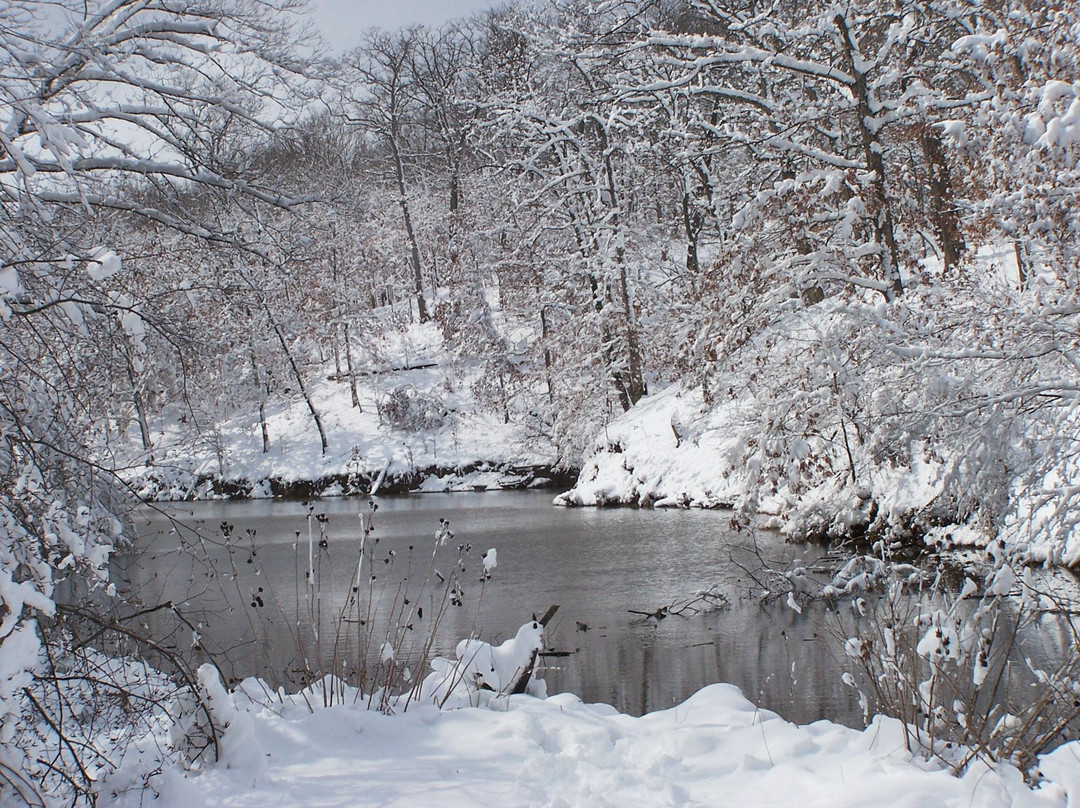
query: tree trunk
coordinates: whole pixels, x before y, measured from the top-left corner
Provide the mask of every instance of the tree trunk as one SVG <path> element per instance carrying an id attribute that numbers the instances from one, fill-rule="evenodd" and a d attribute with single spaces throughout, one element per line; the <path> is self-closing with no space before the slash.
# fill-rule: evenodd
<path id="1" fill-rule="evenodd" d="M 930 197 L 931 215 L 942 255 L 943 267 L 946 272 L 954 270 L 958 265 L 966 246 L 960 227 L 958 212 L 953 200 L 951 175 L 939 135 L 930 125 L 922 125 L 919 131 L 920 144 L 927 164 Z"/>
<path id="2" fill-rule="evenodd" d="M 898 244 L 896 240 L 893 216 L 887 188 L 887 178 L 881 144 L 871 123 L 874 117 L 870 102 L 870 91 L 866 75 L 858 70 L 856 58 L 857 49 L 843 14 L 837 14 L 834 21 L 841 33 L 844 45 L 843 52 L 845 68 L 852 76 L 854 81 L 849 87 L 856 104 L 856 119 L 867 168 L 872 175 L 870 205 L 874 215 L 875 239 L 881 250 L 882 279 L 889 284 L 888 290 L 883 293 L 888 302 L 902 295 L 904 290 L 900 272 Z"/>
<path id="3" fill-rule="evenodd" d="M 1018 285 L 1021 290 L 1026 290 L 1028 285 L 1029 273 L 1029 269 L 1022 241 L 1018 239 L 1014 241 L 1014 250 L 1017 267 L 1018 281 Z"/>
<path id="4" fill-rule="evenodd" d="M 632 390 L 628 385 L 627 374 L 623 371 L 614 346 L 615 338 L 608 326 L 604 321 L 605 295 L 601 290 L 601 285 L 595 276 L 590 273 L 585 273 L 589 284 L 594 308 L 600 318 L 602 350 L 604 360 L 610 374 L 611 381 L 617 392 L 620 405 L 624 412 L 629 410 L 635 402 L 632 396 Z M 610 299 L 609 293 L 606 299 Z"/>
<path id="5" fill-rule="evenodd" d="M 450 214 L 453 215 L 457 213 L 460 205 L 460 188 L 459 169 L 455 161 L 448 159 L 448 163 L 450 166 L 449 191 L 448 209 Z"/>
<path id="6" fill-rule="evenodd" d="M 146 451 L 152 450 L 152 444 L 144 399 L 139 388 L 137 377 L 130 356 L 125 355 L 125 360 L 127 367 L 127 372 L 132 390 L 132 399 L 136 414 L 136 419 L 139 425 L 142 444 L 142 448 Z"/>
<path id="7" fill-rule="evenodd" d="M 541 302 L 540 311 L 541 333 L 541 340 L 543 347 L 543 355 L 547 393 L 549 402 L 553 404 L 555 399 L 552 378 L 552 355 L 549 346 L 550 329 L 548 324 L 546 307 Z"/>
<path id="8" fill-rule="evenodd" d="M 698 230 L 692 208 L 692 200 L 689 191 L 684 191 L 682 202 L 683 223 L 686 241 L 686 251 L 685 266 L 692 286 L 699 272 L 698 239 Z"/>
<path id="9" fill-rule="evenodd" d="M 638 337 L 622 243 L 617 242 L 615 257 L 618 268 L 618 291 L 621 305 L 623 310 L 626 346 L 626 372 L 623 384 L 627 400 L 623 404 L 624 412 L 638 402 L 647 392 L 642 366 L 641 349 Z M 608 193 L 608 200 L 612 213 L 612 225 L 617 234 L 621 227 L 621 220 L 614 171 L 606 133 L 601 128 L 601 139 L 604 149 L 604 162 Z"/>
<path id="10" fill-rule="evenodd" d="M 422 324 L 430 319 L 423 292 L 423 284 L 421 254 L 408 203 L 403 161 L 400 151 L 396 128 L 392 128 L 389 138 L 389 143 L 393 159 L 399 196 L 399 204 L 402 214 L 404 227 L 409 247 L 409 261 L 413 279 L 419 320 Z"/>
<path id="11" fill-rule="evenodd" d="M 298 386 L 316 426 L 321 440 L 321 452 L 324 456 L 328 449 L 328 441 L 321 415 L 312 400 L 304 382 L 302 374 L 285 339 L 284 335 L 275 321 L 270 317 L 270 324 L 284 352 Z"/>
<path id="12" fill-rule="evenodd" d="M 262 440 L 262 451 L 264 454 L 269 452 L 269 434 L 265 411 L 266 400 L 269 392 L 269 384 L 263 382 L 253 345 L 249 345 L 249 349 L 252 365 L 255 383 L 259 393 L 259 417 Z"/>
<path id="13" fill-rule="evenodd" d="M 627 351 L 627 390 L 631 406 L 635 404 L 648 393 L 642 366 L 642 354 L 636 324 L 625 264 L 621 262 L 619 275 L 621 300 L 625 313 Z"/>
<path id="14" fill-rule="evenodd" d="M 351 347 L 348 324 L 343 324 L 346 366 L 349 380 L 352 406 L 362 412 L 363 410 L 358 395 L 356 380 L 351 354 Z"/>

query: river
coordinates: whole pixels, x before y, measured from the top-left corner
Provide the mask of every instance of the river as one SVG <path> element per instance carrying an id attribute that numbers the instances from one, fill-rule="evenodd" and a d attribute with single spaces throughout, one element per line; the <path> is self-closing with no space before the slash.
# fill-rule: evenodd
<path id="1" fill-rule="evenodd" d="M 473 634 L 491 642 L 507 638 L 527 619 L 555 604 L 560 607 L 548 631 L 548 647 L 563 654 L 544 657 L 541 672 L 550 693 L 566 691 L 635 714 L 674 706 L 709 682 L 733 682 L 760 705 L 801 723 L 827 717 L 857 725 L 860 715 L 852 692 L 842 684 L 824 612 L 800 615 L 783 605 L 760 606 L 741 567 L 758 566 L 761 557 L 778 568 L 820 552 L 814 547 L 788 545 L 772 531 L 733 531 L 728 512 L 688 510 L 570 509 L 551 507 L 549 491 L 379 497 L 367 546 L 373 550 L 375 583 L 365 571 L 361 601 L 370 592 L 380 615 L 397 599 L 411 559 L 415 584 L 427 567 L 442 518 L 454 534 L 441 551 L 444 577 L 453 569 L 458 545 L 471 545 L 462 579 L 462 605 L 449 608 L 439 627 L 435 651 L 449 655 L 458 639 Z M 293 688 L 308 668 L 351 670 L 336 621 L 353 582 L 368 500 L 355 498 L 314 500 L 312 513 L 297 501 L 259 500 L 177 503 L 160 512 L 146 507 L 139 521 L 140 553 L 117 558 L 116 577 L 146 605 L 172 600 L 192 625 L 171 625 L 168 613 L 149 614 L 147 624 L 199 662 L 211 653 L 230 680 L 253 675 Z M 728 597 L 729 607 L 656 619 L 636 614 L 683 602 L 711 586 Z M 307 587 L 309 523 L 312 528 L 312 564 L 320 583 L 317 594 Z M 497 565 L 483 583 L 482 553 L 497 549 Z M 319 660 L 314 660 L 312 623 L 321 623 Z M 414 633 L 420 636 L 426 624 L 414 618 Z M 223 540 L 221 523 L 229 523 L 229 542 Z M 318 547 L 321 526 L 326 547 Z"/>
<path id="2" fill-rule="evenodd" d="M 310 508 L 297 501 L 255 500 L 180 503 L 140 512 L 138 553 L 115 557 L 114 578 L 147 606 L 171 601 L 188 622 L 177 622 L 168 609 L 149 613 L 141 619 L 162 642 L 176 646 L 195 664 L 211 657 L 230 681 L 253 675 L 293 690 L 315 670 L 355 678 L 362 646 L 377 654 L 391 611 L 404 606 L 412 627 L 398 647 L 414 650 L 427 634 L 441 602 L 431 594 L 459 585 L 435 633 L 434 653 L 449 655 L 459 639 L 472 635 L 494 643 L 513 635 L 518 626 L 554 604 L 560 607 L 548 630 L 548 647 L 559 654 L 544 657 L 539 672 L 551 693 L 567 691 L 633 715 L 674 706 L 710 682 L 731 682 L 761 706 L 800 724 L 826 718 L 860 727 L 861 715 L 854 692 L 843 684 L 835 616 L 817 602 L 800 614 L 778 601 L 763 607 L 746 571 L 765 564 L 780 570 L 821 555 L 818 547 L 788 544 L 771 531 L 732 530 L 730 512 L 689 510 L 569 509 L 552 507 L 550 492 L 533 491 L 314 500 Z M 725 595 L 727 607 L 657 618 L 636 614 L 683 603 L 708 587 Z M 369 520 L 364 567 L 358 584 L 356 571 L 365 520 Z M 498 562 L 485 581 L 482 555 L 495 547 Z M 431 561 L 443 519 L 452 533 Z M 456 564 L 460 546 L 463 550 L 463 573 Z M 355 590 L 355 606 L 343 610 Z M 317 585 L 307 586 L 309 568 Z"/>

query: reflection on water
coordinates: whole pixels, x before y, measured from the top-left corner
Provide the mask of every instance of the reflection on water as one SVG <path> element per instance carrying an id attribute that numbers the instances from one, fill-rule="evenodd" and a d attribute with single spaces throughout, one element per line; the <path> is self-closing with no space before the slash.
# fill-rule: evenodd
<path id="1" fill-rule="evenodd" d="M 510 637 L 523 622 L 555 603 L 561 607 L 548 631 L 548 647 L 571 654 L 545 657 L 548 692 L 569 691 L 634 714 L 673 706 L 710 682 L 732 682 L 762 706 L 801 723 L 826 717 L 858 725 L 860 714 L 852 692 L 842 684 L 836 658 L 841 649 L 825 628 L 829 622 L 821 610 L 800 615 L 782 605 L 762 608 L 746 600 L 747 582 L 739 564 L 757 563 L 754 542 L 762 557 L 782 566 L 795 557 L 814 555 L 815 548 L 787 545 L 770 533 L 733 532 L 724 512 L 572 509 L 551 508 L 549 492 L 496 492 L 380 498 L 374 518 L 374 583 L 358 587 L 363 617 L 387 608 L 427 574 L 440 518 L 448 519 L 455 537 L 442 552 L 455 556 L 457 544 L 468 544 L 463 606 L 449 609 L 437 634 L 436 653 L 450 654 L 457 640 L 474 633 L 491 642 Z M 171 600 L 191 623 L 177 627 L 166 611 L 145 615 L 146 624 L 199 661 L 210 651 L 228 677 L 261 676 L 273 684 L 296 685 L 295 671 L 320 665 L 313 658 L 312 623 L 323 626 L 318 645 L 322 665 L 347 676 L 355 670 L 360 625 L 355 621 L 333 629 L 354 581 L 367 499 L 318 500 L 314 513 L 325 514 L 325 548 L 318 547 L 319 523 L 313 520 L 312 564 L 321 583 L 319 601 L 305 584 L 309 561 L 307 509 L 297 502 L 249 501 L 176 504 L 168 511 L 184 528 L 147 508 L 142 525 L 141 553 L 116 560 L 115 577 L 149 605 Z M 688 617 L 640 618 L 627 610 L 650 611 L 717 583 L 732 601 L 731 608 Z M 489 581 L 481 582 L 481 552 L 497 547 L 498 565 Z M 415 630 L 417 637 L 438 606 L 431 603 Z M 219 525 L 229 523 L 227 543 Z"/>

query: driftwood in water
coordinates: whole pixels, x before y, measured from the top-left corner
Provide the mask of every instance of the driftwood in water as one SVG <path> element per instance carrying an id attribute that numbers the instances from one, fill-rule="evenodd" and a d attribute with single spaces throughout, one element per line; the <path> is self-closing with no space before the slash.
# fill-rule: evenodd
<path id="1" fill-rule="evenodd" d="M 669 606 L 663 606 L 651 612 L 636 610 L 632 609 L 628 610 L 629 613 L 643 616 L 647 618 L 651 617 L 658 620 L 666 618 L 669 613 Z"/>
<path id="2" fill-rule="evenodd" d="M 628 609 L 629 613 L 642 616 L 646 619 L 652 618 L 658 621 L 663 619 L 670 615 L 691 616 L 703 612 L 728 607 L 729 599 L 714 586 L 706 590 L 698 591 L 693 597 L 675 600 L 671 603 L 651 611 Z"/>

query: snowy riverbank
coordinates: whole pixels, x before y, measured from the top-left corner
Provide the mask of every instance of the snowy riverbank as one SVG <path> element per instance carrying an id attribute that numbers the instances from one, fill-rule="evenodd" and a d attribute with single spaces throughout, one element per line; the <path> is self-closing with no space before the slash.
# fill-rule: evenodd
<path id="1" fill-rule="evenodd" d="M 957 547 L 982 547 L 998 539 L 1022 561 L 1073 566 L 1080 562 L 1080 533 L 1071 521 L 1063 525 L 1056 490 L 1076 471 L 1074 458 L 1049 458 L 1018 473 L 999 495 L 1004 501 L 997 526 L 975 515 L 966 520 L 955 512 L 955 496 L 949 489 L 957 485 L 957 459 L 929 449 L 913 456 L 908 464 L 865 463 L 865 469 L 857 485 L 841 475 L 799 472 L 787 480 L 762 481 L 761 466 L 751 445 L 757 402 L 751 397 L 711 407 L 705 405 L 699 392 L 671 386 L 650 397 L 608 426 L 572 488 L 556 496 L 554 503 L 567 506 L 613 506 L 729 508 L 772 516 L 763 524 L 779 529 L 795 540 L 843 538 L 866 531 L 939 550 Z M 804 440 L 803 446 L 784 449 L 809 463 L 820 462 L 819 448 Z M 1031 479 L 1046 483 L 1036 489 Z"/>
<path id="2" fill-rule="evenodd" d="M 521 423 L 510 423 L 491 406 L 480 401 L 476 392 L 483 371 L 477 362 L 456 362 L 434 322 L 391 332 L 382 339 L 378 360 L 365 365 L 372 372 L 356 372 L 356 403 L 347 377 L 336 374 L 332 365 L 323 366 L 320 376 L 310 382 L 308 392 L 328 437 L 324 452 L 316 425 L 303 395 L 291 394 L 265 407 L 266 443 L 257 409 L 253 406 L 220 419 L 196 423 L 188 413 L 174 407 L 155 424 L 153 451 L 138 454 L 126 448 L 122 457 L 123 475 L 143 499 L 163 501 L 225 497 L 327 496 L 378 491 L 386 493 L 497 490 L 571 484 L 571 473 L 558 469 L 554 446 Z M 131 425 L 127 446 L 133 446 L 138 436 Z"/>
<path id="3" fill-rule="evenodd" d="M 865 528 L 874 518 L 899 526 L 909 516 L 927 508 L 943 491 L 947 482 L 942 464 L 917 460 L 909 467 L 870 467 L 867 485 L 853 486 L 831 474 L 800 474 L 767 487 L 762 485 L 760 464 L 754 459 L 754 433 L 762 404 L 750 395 L 717 405 L 706 405 L 699 391 L 689 391 L 673 385 L 648 398 L 608 426 L 571 489 L 555 498 L 556 504 L 572 506 L 609 506 L 729 508 L 777 516 L 773 524 L 799 540 L 817 535 L 844 537 L 853 529 Z M 786 449 L 810 461 L 817 448 L 802 440 L 803 446 Z"/>
<path id="4" fill-rule="evenodd" d="M 392 717 L 352 704 L 309 708 L 319 697 L 270 699 L 248 682 L 254 701 L 240 691 L 232 697 L 239 711 L 224 737 L 224 759 L 198 774 L 169 769 L 152 782 L 160 808 L 338 806 L 504 808 L 508 806 L 656 808 L 663 806 L 875 806 L 879 808 L 1037 806 L 1045 808 L 1075 805 L 1080 795 L 1080 742 L 1061 747 L 1041 761 L 1042 783 L 1030 790 L 1015 767 L 974 764 L 958 778 L 941 763 L 909 752 L 899 721 L 879 718 L 861 732 L 823 721 L 798 727 L 754 706 L 729 684 L 708 687 L 677 707 L 636 718 L 563 694 L 543 700 L 521 695 L 495 702 L 491 709 L 469 708 L 445 711 L 426 705 Z M 146 793 L 135 791 L 100 801 L 103 808 L 134 808 L 148 805 Z"/>
<path id="5" fill-rule="evenodd" d="M 573 488 L 556 499 L 559 504 L 667 507 L 734 507 L 741 515 L 772 514 L 772 524 L 796 540 L 837 540 L 865 534 L 914 549 L 983 546 L 998 540 L 1020 561 L 1072 566 L 1080 565 L 1076 444 L 1073 437 L 1078 416 L 1072 392 L 1056 394 L 1053 382 L 1041 387 L 1019 376 L 1051 377 L 1059 371 L 1044 355 L 1013 361 L 997 350 L 974 351 L 969 345 L 992 340 L 980 333 L 936 331 L 926 323 L 939 299 L 931 285 L 912 285 L 902 308 L 830 298 L 806 309 L 794 305 L 745 341 L 721 368 L 706 367 L 700 386 L 672 385 L 657 391 L 611 421 L 597 437 Z M 1010 267 L 991 250 L 979 267 L 1006 291 Z M 983 297 L 955 295 L 951 305 L 974 311 L 988 304 Z M 913 329 L 912 345 L 900 344 L 897 334 Z"/>
<path id="6" fill-rule="evenodd" d="M 923 321 L 939 302 L 933 285 L 913 283 L 902 309 L 856 299 L 830 298 L 808 307 L 793 304 L 766 321 L 722 365 L 705 365 L 701 384 L 660 386 L 625 413 L 612 415 L 598 430 L 584 418 L 578 431 L 586 454 L 561 455 L 546 424 L 530 409 L 509 406 L 501 380 L 496 394 L 482 360 L 459 357 L 435 323 L 402 325 L 379 336 L 368 360 L 351 380 L 328 360 L 313 371 L 305 395 L 283 390 L 260 411 L 253 402 L 204 419 L 173 407 L 155 423 L 152 451 L 134 452 L 137 430 L 128 423 L 117 464 L 143 499 L 176 500 L 229 496 L 254 497 L 460 491 L 557 486 L 559 505 L 735 508 L 743 515 L 766 513 L 793 539 L 841 539 L 865 533 L 915 547 L 984 546 L 997 538 L 1026 561 L 1080 564 L 1080 530 L 1075 519 L 1077 462 L 1071 436 L 1076 414 L 1053 394 L 1017 379 L 1027 372 L 1054 375 L 1047 359 L 1032 359 L 1029 367 L 985 358 L 964 346 L 983 334 L 931 334 Z M 977 265 L 988 281 L 1006 288 L 1014 271 L 1000 251 L 988 250 Z M 957 294 L 951 305 L 975 311 L 986 301 Z M 895 335 L 913 328 L 914 344 L 899 344 Z M 312 409 L 318 412 L 327 443 L 324 450 Z"/>

